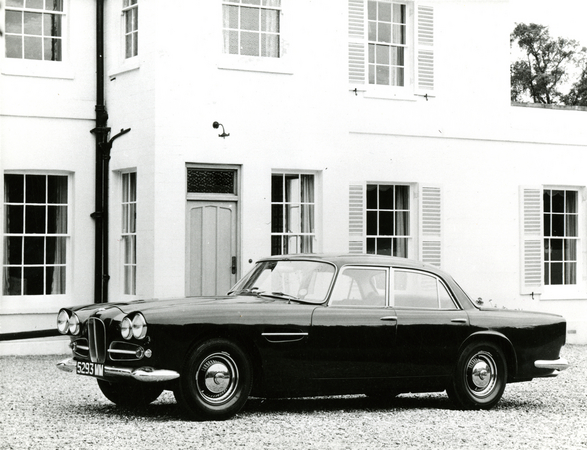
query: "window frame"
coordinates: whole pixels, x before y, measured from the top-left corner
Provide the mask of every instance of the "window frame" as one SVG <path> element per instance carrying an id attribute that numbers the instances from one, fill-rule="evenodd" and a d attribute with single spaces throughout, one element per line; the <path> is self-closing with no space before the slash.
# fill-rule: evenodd
<path id="1" fill-rule="evenodd" d="M 405 268 L 401 267 L 393 268 L 391 276 L 390 306 L 396 309 L 404 310 L 443 311 L 454 311 L 463 310 L 454 294 L 441 277 L 433 273 L 420 270 Z M 396 305 L 396 283 L 395 279 L 396 273 L 410 273 L 433 278 L 436 282 L 436 289 L 437 293 L 438 307 L 402 306 Z M 452 303 L 453 308 L 445 308 L 441 307 L 440 301 L 439 286 L 443 287 Z"/>
<path id="2" fill-rule="evenodd" d="M 270 247 L 272 255 L 273 253 L 273 238 L 279 236 L 283 238 L 298 236 L 298 237 L 305 236 L 312 237 L 312 251 L 307 254 L 318 253 L 320 248 L 319 229 L 319 223 L 318 219 L 319 215 L 319 186 L 318 173 L 307 171 L 273 170 L 271 175 L 270 209 L 271 226 L 270 233 Z M 300 206 L 300 212 L 302 206 L 313 206 L 313 232 L 302 232 L 301 227 L 299 232 L 273 231 L 273 212 L 274 206 L 281 205 L 284 209 L 288 204 Z M 281 202 L 274 201 L 273 196 L 273 177 L 281 175 L 283 180 L 288 176 L 296 175 L 301 178 L 303 176 L 312 176 L 313 182 L 313 202 L 303 202 L 301 194 L 301 184 L 300 182 L 299 202 L 287 202 L 284 196 Z M 296 249 L 301 249 L 301 238 L 296 245 Z M 282 195 L 285 196 L 285 189 L 282 189 Z M 284 255 L 284 253 L 275 253 L 275 255 Z M 284 222 L 284 228 L 288 225 Z M 283 240 L 281 246 L 283 252 Z M 285 214 L 282 216 L 285 218 Z"/>
<path id="3" fill-rule="evenodd" d="M 6 56 L 6 42 L 4 42 L 4 47 L 0 53 L 0 72 L 6 75 L 39 77 L 40 78 L 74 79 L 74 72 L 71 66 L 70 51 L 69 0 L 62 0 L 61 23 L 61 61 L 27 59 L 21 58 L 10 58 Z M 4 1 L 4 7 L 0 11 L 4 10 L 4 21 L 7 9 L 18 10 L 30 10 L 28 9 L 7 6 Z M 40 12 L 45 10 L 35 10 L 30 11 Z"/>
<path id="4" fill-rule="evenodd" d="M 43 294 L 26 294 L 4 295 L 5 280 L 4 269 L 8 266 L 5 262 L 6 256 L 3 249 L 2 266 L 2 287 L 1 296 L 3 309 L 21 311 L 30 309 L 26 306 L 42 302 L 42 309 L 50 309 L 64 301 L 62 300 L 73 293 L 72 244 L 72 222 L 73 218 L 72 191 L 72 178 L 71 173 L 64 172 L 42 171 L 5 171 L 2 175 L 20 175 L 24 177 L 23 182 L 26 186 L 26 176 L 45 176 L 47 186 L 49 176 L 66 177 L 67 195 L 66 203 L 49 203 L 47 199 L 50 193 L 46 192 L 46 203 L 28 202 L 23 197 L 23 203 L 7 202 L 4 191 L 2 206 L 5 218 L 7 212 L 6 207 L 10 205 L 21 205 L 26 209 L 26 205 L 61 206 L 67 206 L 67 217 L 65 225 L 68 230 L 64 233 L 49 233 L 47 229 L 42 233 L 26 233 L 24 222 L 22 233 L 6 233 L 5 224 L 2 228 L 3 247 L 5 238 L 9 236 L 36 237 L 63 237 L 65 248 L 64 263 L 47 264 L 46 260 L 42 264 L 32 264 L 39 267 L 58 266 L 64 267 L 65 287 L 63 293 L 55 294 L 47 294 L 45 275 L 44 276 Z M 21 261 L 21 267 L 25 267 L 24 261 Z M 48 215 L 44 219 L 48 221 Z M 3 177 L 3 187 L 5 182 Z"/>
<path id="5" fill-rule="evenodd" d="M 331 289 L 329 297 L 328 306 L 336 308 L 368 308 L 373 309 L 388 308 L 391 303 L 392 287 L 392 283 L 391 283 L 393 271 L 390 267 L 386 266 L 358 265 L 349 264 L 351 265 L 345 265 L 338 270 Z M 385 273 L 385 284 L 384 305 L 374 305 L 355 303 L 350 302 L 350 300 L 356 300 L 348 298 L 349 303 L 341 303 L 334 301 L 334 295 L 342 276 L 346 270 L 366 270 L 379 271 Z M 364 299 L 359 300 L 363 301 Z"/>
<path id="6" fill-rule="evenodd" d="M 136 296 L 137 276 L 138 269 L 137 258 L 137 209 L 138 187 L 138 178 L 137 171 L 127 171 L 121 173 L 121 248 L 122 259 L 121 257 L 122 281 L 121 286 L 123 295 Z M 134 174 L 134 199 L 131 198 L 133 192 L 132 188 L 133 176 Z M 128 260 L 129 254 L 129 244 L 130 246 L 130 261 Z"/>
<path id="7" fill-rule="evenodd" d="M 394 3 L 406 5 L 406 35 L 404 61 L 404 86 L 390 86 L 373 84 L 369 84 L 369 25 L 368 0 L 349 0 L 348 52 L 348 66 L 349 90 L 366 98 L 415 101 L 420 97 L 430 98 L 434 96 L 434 7 L 430 4 L 425 4 L 415 0 L 378 0 L 387 3 Z"/>
<path id="8" fill-rule="evenodd" d="M 281 5 L 279 9 L 279 57 L 269 57 L 241 55 L 225 53 L 224 44 L 224 7 L 226 3 L 230 3 L 230 0 L 224 0 L 219 3 L 216 19 L 219 24 L 217 36 L 219 44 L 218 53 L 217 68 L 223 70 L 232 70 L 269 73 L 275 74 L 290 75 L 294 74 L 293 65 L 290 56 L 290 27 L 289 20 L 290 16 L 287 12 L 293 3 L 291 0 L 281 0 Z"/>
<path id="9" fill-rule="evenodd" d="M 122 35 L 123 47 L 123 54 L 124 60 L 130 60 L 138 57 L 139 51 L 138 43 L 139 35 L 139 20 L 138 16 L 139 10 L 139 0 L 123 0 L 122 5 L 122 27 L 123 31 Z M 135 45 L 132 46 L 132 55 L 128 57 L 127 39 L 130 35 L 131 39 L 131 42 L 136 44 L 136 54 L 135 51 Z M 133 17 L 136 23 L 136 28 L 129 31 L 127 18 L 130 13 L 131 17 L 131 27 L 133 24 Z"/>

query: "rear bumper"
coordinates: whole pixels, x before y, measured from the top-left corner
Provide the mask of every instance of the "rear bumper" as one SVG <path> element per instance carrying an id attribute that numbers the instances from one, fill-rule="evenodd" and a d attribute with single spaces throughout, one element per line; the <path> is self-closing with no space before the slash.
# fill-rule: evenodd
<path id="1" fill-rule="evenodd" d="M 536 360 L 534 363 L 535 367 L 541 369 L 548 369 L 556 371 L 552 374 L 555 376 L 561 371 L 566 370 L 569 366 L 568 361 L 564 358 L 560 358 L 556 360 Z"/>
<path id="2" fill-rule="evenodd" d="M 103 378 L 131 378 L 143 382 L 161 382 L 173 380 L 180 377 L 179 373 L 171 370 L 157 369 L 151 367 L 129 368 L 104 365 Z M 73 358 L 69 358 L 57 363 L 57 368 L 66 372 L 75 372 L 77 363 Z"/>

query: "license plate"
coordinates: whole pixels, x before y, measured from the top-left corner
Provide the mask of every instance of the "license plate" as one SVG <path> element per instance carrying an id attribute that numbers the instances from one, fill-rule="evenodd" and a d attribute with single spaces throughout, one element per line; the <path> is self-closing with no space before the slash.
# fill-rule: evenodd
<path id="1" fill-rule="evenodd" d="M 76 374 L 90 376 L 96 376 L 98 377 L 103 376 L 104 370 L 104 365 L 99 363 L 87 362 L 78 361 L 76 364 Z"/>

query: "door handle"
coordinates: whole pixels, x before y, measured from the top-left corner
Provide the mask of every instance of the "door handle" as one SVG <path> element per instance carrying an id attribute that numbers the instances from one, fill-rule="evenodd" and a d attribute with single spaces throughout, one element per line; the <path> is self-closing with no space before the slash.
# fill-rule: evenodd
<path id="1" fill-rule="evenodd" d="M 467 319 L 463 318 L 454 318 L 456 319 L 451 319 L 451 322 L 454 323 L 465 323 L 465 324 L 467 323 Z"/>
<path id="2" fill-rule="evenodd" d="M 384 316 L 383 318 L 382 316 L 380 320 L 385 321 L 397 321 L 397 316 Z"/>
<path id="3" fill-rule="evenodd" d="M 232 274 L 236 274 L 237 272 L 237 260 L 236 256 L 233 256 L 232 259 L 232 263 L 231 268 Z"/>

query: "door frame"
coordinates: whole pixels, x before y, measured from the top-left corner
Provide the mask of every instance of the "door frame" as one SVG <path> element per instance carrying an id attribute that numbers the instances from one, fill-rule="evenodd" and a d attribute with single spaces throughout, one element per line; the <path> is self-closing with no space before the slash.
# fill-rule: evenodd
<path id="1" fill-rule="evenodd" d="M 228 202 L 235 203 L 236 225 L 235 231 L 236 235 L 236 279 L 239 280 L 241 276 L 242 232 L 241 209 L 240 193 L 241 191 L 241 178 L 242 166 L 235 164 L 219 164 L 191 163 L 187 162 L 185 168 L 185 183 L 184 183 L 186 195 L 185 210 L 185 230 L 184 245 L 185 249 L 184 282 L 184 291 L 187 295 L 189 288 L 189 282 L 188 269 L 190 265 L 189 258 L 189 248 L 188 244 L 189 234 L 189 227 L 188 206 L 191 201 Z M 195 169 L 227 171 L 234 171 L 235 175 L 234 189 L 234 193 L 192 193 L 188 192 L 188 169 Z"/>

